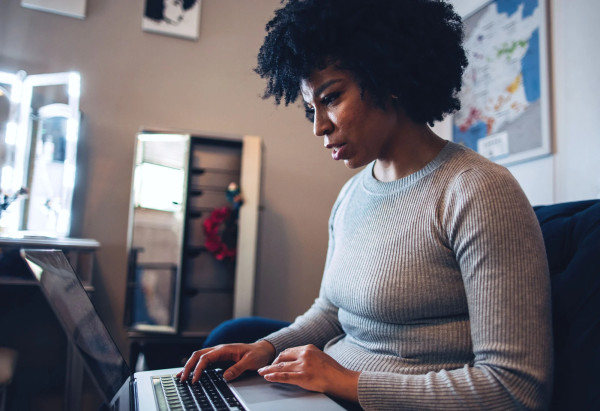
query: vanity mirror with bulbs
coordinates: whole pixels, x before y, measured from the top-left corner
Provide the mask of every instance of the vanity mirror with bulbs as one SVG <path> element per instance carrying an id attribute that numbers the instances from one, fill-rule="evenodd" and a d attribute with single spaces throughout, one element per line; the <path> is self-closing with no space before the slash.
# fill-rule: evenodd
<path id="1" fill-rule="evenodd" d="M 19 313 L 19 322 L 14 322 L 14 315 L 0 316 L 0 329 L 12 331 L 4 334 L 1 344 L 18 348 L 19 356 L 29 358 L 32 364 L 49 359 L 50 366 L 61 376 L 64 371 L 65 409 L 80 409 L 83 378 L 83 364 L 75 348 L 66 341 L 55 318 L 49 314 L 47 302 L 31 285 L 38 284 L 24 267 L 19 253 L 22 248 L 49 248 L 63 250 L 90 296 L 94 294 L 93 278 L 94 254 L 100 244 L 92 239 L 70 238 L 72 221 L 73 196 L 75 188 L 77 147 L 80 133 L 80 75 L 76 72 L 53 73 L 29 75 L 23 70 L 14 73 L 0 71 L 0 299 L 12 313 Z M 42 351 L 36 339 L 20 338 L 35 329 L 44 329 L 49 336 Z M 31 374 L 31 369 L 21 363 L 15 379 L 21 378 L 18 373 Z M 56 395 L 52 387 L 45 395 Z"/>
<path id="2" fill-rule="evenodd" d="M 66 237 L 70 234 L 73 192 L 75 187 L 76 159 L 80 120 L 79 104 L 81 76 L 76 72 L 70 72 L 27 75 L 23 70 L 16 73 L 0 72 L 0 189 L 4 200 L 0 216 L 0 235 L 10 237 L 34 237 L 57 238 Z"/>

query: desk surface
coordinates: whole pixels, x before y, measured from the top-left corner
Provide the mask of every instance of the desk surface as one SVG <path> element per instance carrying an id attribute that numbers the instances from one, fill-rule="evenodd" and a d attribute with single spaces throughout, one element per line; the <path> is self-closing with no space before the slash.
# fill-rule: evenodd
<path id="1" fill-rule="evenodd" d="M 32 276 L 29 270 L 20 255 L 20 250 L 27 248 L 42 249 L 59 249 L 66 253 L 70 263 L 82 282 L 86 291 L 93 292 L 92 280 L 93 260 L 95 251 L 99 248 L 100 244 L 97 240 L 89 239 L 65 238 L 43 238 L 17 237 L 13 236 L 9 237 L 4 237 L 0 236 L 0 285 L 37 285 L 37 281 Z"/>
<path id="2" fill-rule="evenodd" d="M 53 248 L 78 250 L 82 251 L 87 250 L 93 251 L 100 247 L 100 243 L 97 241 L 92 239 L 70 238 L 57 238 L 38 236 L 31 236 L 24 234 L 17 234 L 9 236 L 0 236 L 0 247 L 36 248 Z"/>

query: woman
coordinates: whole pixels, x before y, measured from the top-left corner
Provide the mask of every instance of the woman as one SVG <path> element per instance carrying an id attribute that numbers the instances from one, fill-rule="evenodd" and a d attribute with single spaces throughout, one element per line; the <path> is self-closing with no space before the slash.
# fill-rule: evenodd
<path id="1" fill-rule="evenodd" d="M 428 126 L 461 106 L 456 96 L 466 62 L 461 21 L 448 4 L 434 0 L 288 0 L 267 25 L 268 34 L 258 56 L 257 72 L 268 81 L 265 96 L 291 104 L 301 95 L 315 135 L 322 137 L 334 160 L 342 160 L 349 168 L 365 167 L 344 186 L 332 210 L 329 227 L 330 240 L 320 294 L 311 308 L 291 325 L 252 344 L 228 344 L 196 351 L 179 376 L 185 379 L 194 370 L 194 381 L 211 362 L 230 360 L 236 363 L 224 373 L 227 379 L 237 378 L 244 370 L 256 370 L 268 381 L 289 383 L 358 403 L 366 409 L 539 409 L 548 406 L 551 384 L 552 358 L 548 271 L 542 235 L 530 204 L 509 172 L 466 148 L 439 138 Z"/>

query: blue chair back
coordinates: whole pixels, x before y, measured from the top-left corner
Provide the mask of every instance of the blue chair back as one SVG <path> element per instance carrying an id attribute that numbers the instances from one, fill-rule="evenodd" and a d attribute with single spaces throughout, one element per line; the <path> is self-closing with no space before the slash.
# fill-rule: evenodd
<path id="1" fill-rule="evenodd" d="M 543 233 L 551 276 L 552 290 L 555 369 L 552 410 L 600 410 L 600 200 L 589 200 L 534 207 Z"/>

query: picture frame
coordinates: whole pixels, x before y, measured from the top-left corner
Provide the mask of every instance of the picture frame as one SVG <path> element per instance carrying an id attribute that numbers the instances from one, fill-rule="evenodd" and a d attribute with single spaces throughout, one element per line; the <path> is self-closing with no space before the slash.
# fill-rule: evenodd
<path id="1" fill-rule="evenodd" d="M 72 17 L 81 19 L 85 19 L 86 15 L 86 4 L 87 0 L 21 0 L 22 7 L 47 12 L 53 13 L 69 17 Z"/>
<path id="2" fill-rule="evenodd" d="M 201 4 L 201 0 L 145 0 L 144 13 L 142 20 L 142 29 L 145 31 L 193 40 L 197 40 L 199 36 L 199 29 Z"/>
<path id="3" fill-rule="evenodd" d="M 510 165 L 531 160 L 551 154 L 551 136 L 549 70 L 547 24 L 548 14 L 546 0 L 492 0 L 464 18 L 465 36 L 464 43 L 469 62 L 463 76 L 463 85 L 460 93 L 461 109 L 454 114 L 452 121 L 452 139 L 474 150 L 493 161 L 503 165 Z"/>

